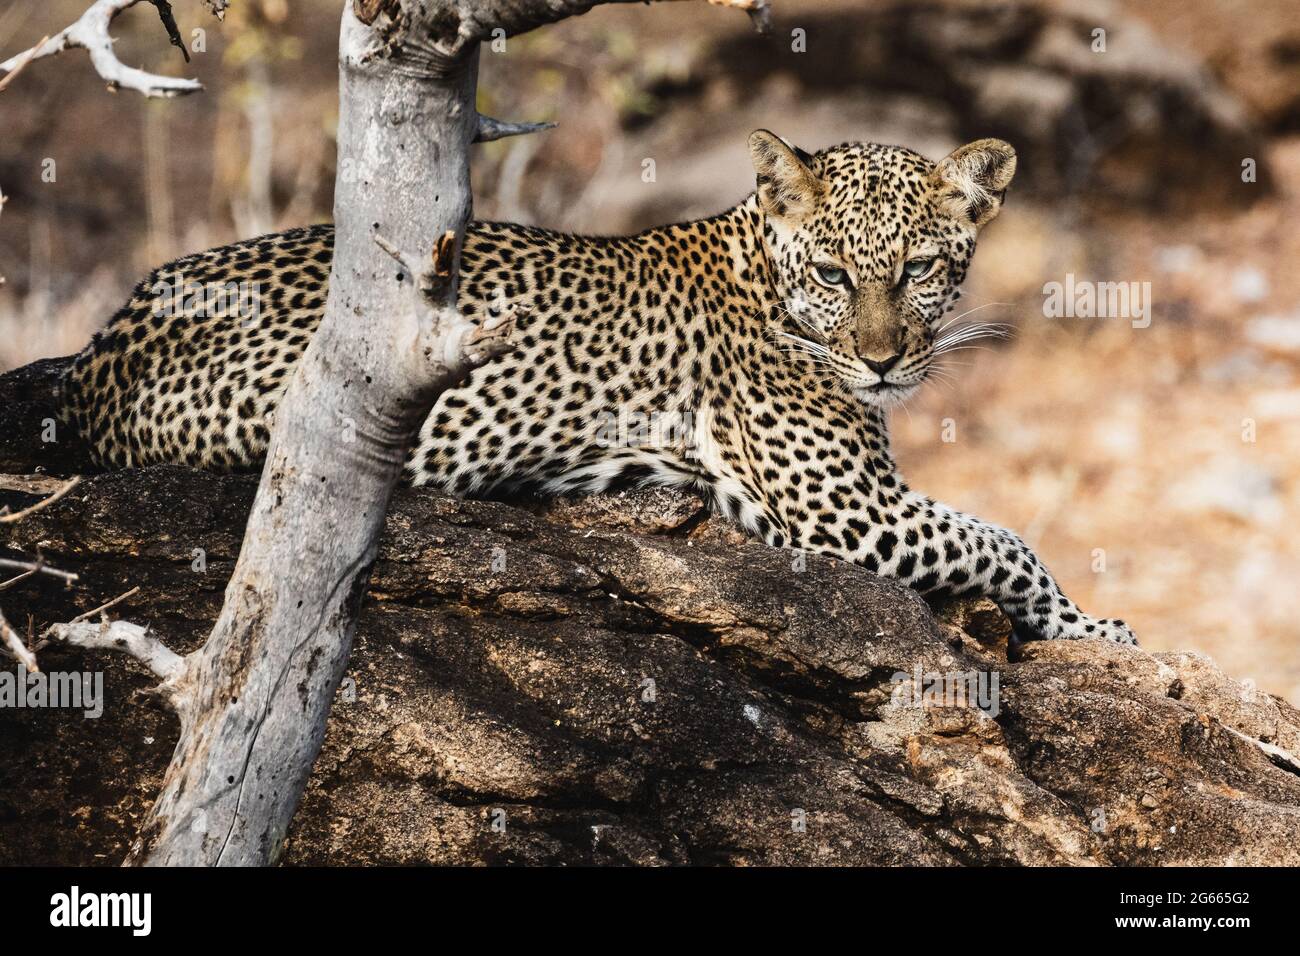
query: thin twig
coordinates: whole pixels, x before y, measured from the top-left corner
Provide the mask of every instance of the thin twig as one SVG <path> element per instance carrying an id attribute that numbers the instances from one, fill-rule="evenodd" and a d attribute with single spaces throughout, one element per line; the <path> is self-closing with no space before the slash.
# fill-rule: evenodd
<path id="1" fill-rule="evenodd" d="M 83 613 L 73 618 L 68 624 L 74 624 L 88 619 L 107 610 L 139 592 L 140 587 L 136 586 L 105 603 L 89 611 Z"/>
<path id="2" fill-rule="evenodd" d="M 4 591 L 16 585 L 26 579 L 38 573 L 38 569 L 33 568 L 18 575 L 6 581 L 0 583 L 0 591 Z"/>
<path id="3" fill-rule="evenodd" d="M 14 570 L 33 572 L 38 572 L 59 578 L 70 583 L 79 580 L 79 576 L 75 573 L 67 572 L 48 566 L 42 561 L 31 562 L 0 558 L 0 568 L 6 568 Z"/>
<path id="4" fill-rule="evenodd" d="M 51 38 L 48 34 L 43 37 L 41 41 L 26 52 L 20 62 L 0 80 L 0 92 L 3 92 L 17 75 L 36 57 L 37 51 Z"/>
<path id="5" fill-rule="evenodd" d="M 411 268 L 402 252 L 390 242 L 381 235 L 377 233 L 372 236 L 374 243 L 395 260 L 403 269 L 406 273 L 416 279 Z"/>
<path id="6" fill-rule="evenodd" d="M 160 18 L 165 30 L 168 34 L 171 44 L 179 48 L 183 54 L 186 63 L 190 63 L 190 55 L 181 36 L 173 14 L 170 2 L 166 0 L 149 0 L 158 10 Z"/>
<path id="7" fill-rule="evenodd" d="M 29 650 L 18 633 L 9 624 L 1 611 L 0 614 L 0 636 L 9 652 L 22 663 L 29 673 L 38 673 L 39 669 L 36 658 L 33 652 Z"/>
<path id="8" fill-rule="evenodd" d="M 0 510 L 0 524 L 17 522 L 57 501 L 66 495 L 81 482 L 81 477 L 77 476 L 67 482 L 49 497 L 18 512 L 11 514 L 7 514 L 7 508 Z"/>

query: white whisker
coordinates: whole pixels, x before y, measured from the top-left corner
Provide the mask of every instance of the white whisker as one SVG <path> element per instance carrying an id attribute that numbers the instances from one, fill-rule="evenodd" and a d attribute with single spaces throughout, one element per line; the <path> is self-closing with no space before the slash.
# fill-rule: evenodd
<path id="1" fill-rule="evenodd" d="M 1006 338 L 1010 337 L 1009 327 L 1001 324 L 976 324 L 958 329 L 941 336 L 937 336 L 934 345 L 938 347 L 944 344 L 958 342 L 979 337 Z"/>
<path id="2" fill-rule="evenodd" d="M 816 351 L 820 354 L 830 352 L 826 345 L 782 331 L 776 334 L 777 335 L 812 351 Z"/>
<path id="3" fill-rule="evenodd" d="M 961 345 L 959 346 L 952 346 L 942 349 L 936 349 L 931 353 L 936 356 L 948 354 L 953 352 L 967 350 L 992 351 L 988 346 L 976 345 Z"/>
<path id="4" fill-rule="evenodd" d="M 935 334 L 939 334 L 966 316 L 970 315 L 983 309 L 995 306 L 1009 306 L 1011 303 L 995 302 L 991 302 L 965 311 L 953 317 L 944 324 Z"/>

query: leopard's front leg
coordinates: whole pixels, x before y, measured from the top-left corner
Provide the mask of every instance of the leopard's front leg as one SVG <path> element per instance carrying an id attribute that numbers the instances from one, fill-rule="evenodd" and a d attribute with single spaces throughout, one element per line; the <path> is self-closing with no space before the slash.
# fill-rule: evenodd
<path id="1" fill-rule="evenodd" d="M 1137 644 L 1133 631 L 1120 619 L 1092 619 L 1069 599 L 1034 552 L 1014 533 L 948 507 L 915 492 L 900 491 L 886 508 L 872 508 L 867 516 L 844 515 L 834 529 L 820 529 L 808 537 L 808 544 L 849 557 L 878 573 L 898 579 L 922 593 L 982 594 L 993 600 L 1011 620 L 1022 639 L 1067 639 L 1100 638 L 1126 644 Z"/>

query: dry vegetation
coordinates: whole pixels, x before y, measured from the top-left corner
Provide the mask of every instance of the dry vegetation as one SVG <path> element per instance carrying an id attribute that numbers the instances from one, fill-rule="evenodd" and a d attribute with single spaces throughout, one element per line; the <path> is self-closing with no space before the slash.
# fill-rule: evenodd
<path id="1" fill-rule="evenodd" d="M 1172 207 L 1093 201 L 1088 188 L 1063 194 L 1035 186 L 1033 168 L 983 242 L 965 304 L 985 318 L 1013 323 L 1018 331 L 1009 345 L 962 353 L 953 384 L 936 383 L 896 420 L 900 458 L 914 484 L 957 505 L 1024 531 L 1081 604 L 1098 614 L 1124 616 L 1152 649 L 1191 648 L 1213 654 L 1227 671 L 1300 702 L 1300 634 L 1292 583 L 1300 579 L 1300 457 L 1300 278 L 1292 266 L 1300 252 L 1300 28 L 1285 1 L 1138 0 L 1102 7 L 1059 1 L 1033 5 L 1140 18 L 1160 41 L 1201 60 L 1267 136 L 1258 161 L 1272 185 L 1254 204 L 1218 200 L 1212 187 L 1165 183 Z M 205 26 L 208 44 L 189 69 L 207 84 L 206 94 L 161 104 L 102 92 L 84 61 L 29 72 L 0 95 L 0 186 L 9 197 L 0 230 L 0 369 L 78 349 L 147 268 L 174 255 L 261 231 L 328 218 L 334 167 L 336 1 L 240 0 L 220 28 L 178 2 L 182 31 Z M 812 148 L 853 137 L 903 141 L 935 156 L 965 132 L 923 98 L 860 87 L 809 91 L 806 76 L 778 58 L 725 81 L 698 78 L 712 45 L 746 27 L 701 5 L 684 5 L 661 17 L 608 8 L 483 54 L 484 110 L 507 119 L 547 119 L 564 112 L 565 134 L 489 144 L 475 171 L 479 215 L 609 233 L 720 209 L 749 188 L 743 135 L 766 125 Z M 1070 273 L 1089 278 L 1152 283 L 1152 327 L 1137 330 L 1124 320 L 1044 319 L 1042 285 Z M 81 0 L 52 0 L 0 10 L 0 55 L 22 49 L 78 10 Z M 178 73 L 183 65 L 147 10 L 136 9 L 118 23 L 122 60 Z M 884 6 L 847 0 L 784 1 L 784 27 L 809 14 Z M 656 159 L 657 182 L 642 182 L 643 158 Z M 56 160 L 56 182 L 40 179 L 45 158 Z M 942 441 L 944 418 L 955 423 L 956 442 Z M 1106 551 L 1105 573 L 1091 570 L 1098 548 Z M 997 7 L 991 2 L 952 0 L 954 6 Z"/>

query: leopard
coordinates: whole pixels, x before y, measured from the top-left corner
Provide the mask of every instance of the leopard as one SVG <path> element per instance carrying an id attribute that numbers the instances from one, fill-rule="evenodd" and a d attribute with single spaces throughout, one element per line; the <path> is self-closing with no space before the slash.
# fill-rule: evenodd
<path id="1" fill-rule="evenodd" d="M 590 494 L 628 486 L 668 486 L 693 491 L 742 531 L 775 547 L 851 561 L 929 597 L 988 597 L 1011 619 L 1014 640 L 1097 639 L 1135 645 L 1136 635 L 1122 620 L 1093 618 L 1067 597 L 1044 563 L 1018 535 L 911 490 L 895 464 L 888 416 L 934 376 L 944 354 L 985 330 L 951 318 L 981 232 L 999 213 L 1016 170 L 1015 148 L 993 137 L 969 142 L 935 162 L 906 147 L 855 141 L 809 152 L 762 128 L 748 138 L 755 186 L 742 201 L 717 215 L 622 236 L 571 235 L 527 225 L 474 220 L 465 228 L 456 309 L 476 324 L 511 314 L 512 345 L 437 397 L 404 464 L 403 481 L 463 497 Z M 274 410 L 326 309 L 334 230 L 327 224 L 292 229 L 182 257 L 152 272 L 69 366 L 62 381 L 63 417 L 83 439 L 98 466 L 112 469 L 168 464 L 226 472 L 257 469 L 267 453 Z"/>

